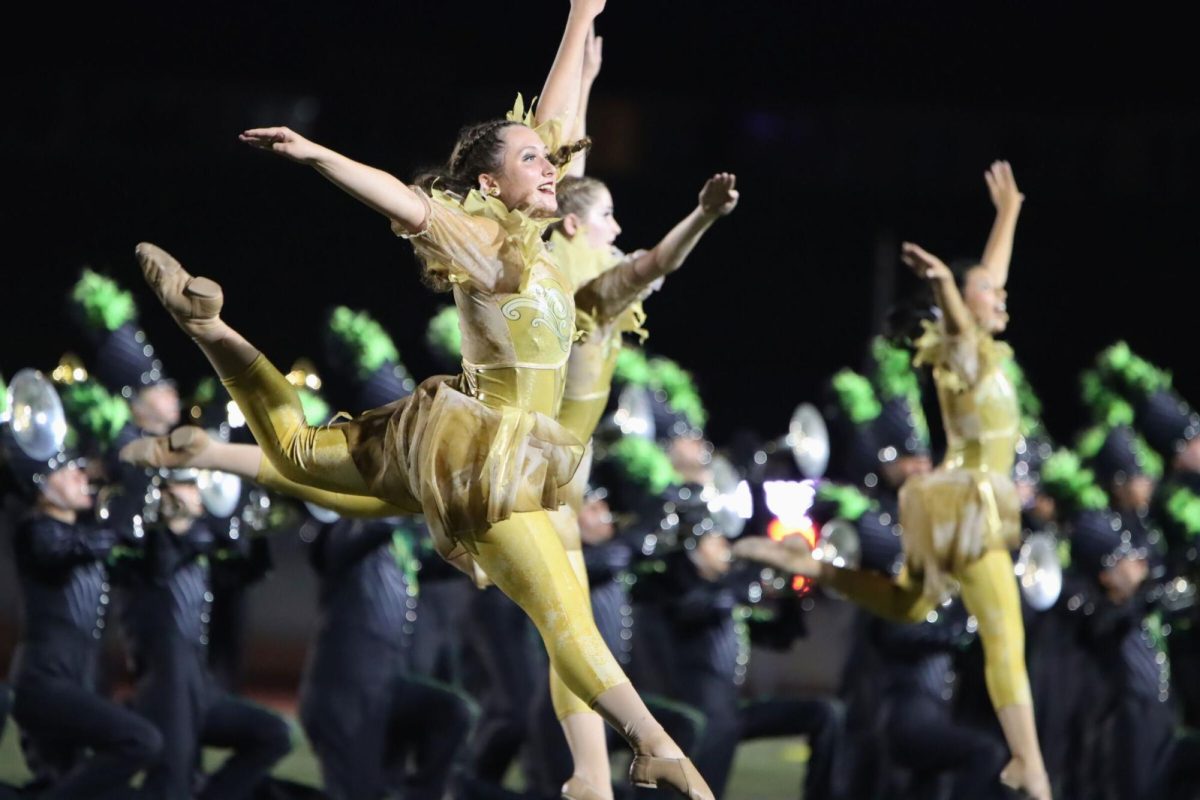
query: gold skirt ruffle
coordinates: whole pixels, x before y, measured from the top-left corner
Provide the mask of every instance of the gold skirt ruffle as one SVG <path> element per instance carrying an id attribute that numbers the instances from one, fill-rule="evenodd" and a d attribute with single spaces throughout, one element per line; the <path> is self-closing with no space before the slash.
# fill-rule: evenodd
<path id="1" fill-rule="evenodd" d="M 929 474 L 910 478 L 900 490 L 900 517 L 907 568 L 910 574 L 922 579 L 926 596 L 940 599 L 954 590 L 954 575 L 989 551 L 999 549 L 1010 550 L 1018 546 L 1020 535 L 1020 501 L 1015 485 L 1009 476 L 989 471 L 955 468 L 935 470 Z"/>
<path id="2" fill-rule="evenodd" d="M 517 408 L 489 406 L 464 392 L 464 378 L 460 376 L 434 376 L 421 383 L 412 395 L 358 417 L 350 446 L 354 462 L 373 493 L 382 498 L 414 498 L 422 508 L 439 554 L 470 573 L 471 555 L 477 551 L 476 538 L 492 525 L 517 513 L 557 508 L 564 500 L 564 489 L 572 480 L 584 452 L 584 445 L 550 416 Z"/>

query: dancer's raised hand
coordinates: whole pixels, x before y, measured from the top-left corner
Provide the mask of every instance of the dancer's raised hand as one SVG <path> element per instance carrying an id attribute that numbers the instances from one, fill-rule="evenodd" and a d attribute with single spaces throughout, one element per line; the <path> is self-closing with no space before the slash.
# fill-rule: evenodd
<path id="1" fill-rule="evenodd" d="M 939 259 L 915 244 L 906 242 L 902 246 L 901 259 L 920 279 L 932 282 L 953 283 L 953 277 L 949 268 Z"/>
<path id="2" fill-rule="evenodd" d="M 726 216 L 736 208 L 740 196 L 736 188 L 736 175 L 729 173 L 718 173 L 709 179 L 702 188 L 699 197 L 699 204 L 704 213 L 716 216 Z"/>
<path id="3" fill-rule="evenodd" d="M 581 78 L 584 86 L 590 86 L 595 80 L 601 70 L 602 60 L 603 37 L 596 35 L 594 24 L 589 31 L 585 45 L 583 65 Z"/>
<path id="4" fill-rule="evenodd" d="M 1018 189 L 1013 171 L 1009 162 L 999 160 L 994 162 L 985 173 L 985 179 L 992 202 L 998 212 L 1010 212 L 1018 210 L 1023 202 L 1024 196 Z"/>
<path id="5" fill-rule="evenodd" d="M 286 127 L 274 127 L 249 129 L 239 134 L 239 140 L 254 147 L 275 153 L 300 163 L 313 163 L 325 149 Z"/>
<path id="6" fill-rule="evenodd" d="M 593 19 L 601 13 L 604 9 L 606 4 L 606 0 L 571 0 L 571 9 L 572 13 L 582 14 L 589 18 Z"/>

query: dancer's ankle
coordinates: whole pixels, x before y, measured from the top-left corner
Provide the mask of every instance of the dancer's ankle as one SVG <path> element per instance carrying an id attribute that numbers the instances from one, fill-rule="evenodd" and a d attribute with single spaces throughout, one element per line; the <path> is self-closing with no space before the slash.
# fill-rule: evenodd
<path id="1" fill-rule="evenodd" d="M 648 755 L 659 758 L 667 758 L 676 759 L 684 757 L 684 753 L 662 727 L 654 723 L 658 731 L 643 731 L 634 747 L 638 755 Z"/>

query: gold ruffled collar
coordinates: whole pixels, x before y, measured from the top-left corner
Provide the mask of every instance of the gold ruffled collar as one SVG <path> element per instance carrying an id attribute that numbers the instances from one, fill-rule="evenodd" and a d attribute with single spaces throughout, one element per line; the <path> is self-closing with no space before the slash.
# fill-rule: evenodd
<path id="1" fill-rule="evenodd" d="M 576 291 L 620 262 L 622 254 L 614 248 L 597 248 L 588 244 L 582 231 L 573 237 L 568 237 L 559 230 L 555 230 L 551 234 L 549 241 L 551 254 L 558 268 L 572 285 L 572 290 Z"/>
<path id="2" fill-rule="evenodd" d="M 497 223 L 505 233 L 507 247 L 514 248 L 520 255 L 524 268 L 520 291 L 525 292 L 532 265 L 540 260 L 548 261 L 547 250 L 543 237 L 546 229 L 558 219 L 551 217 L 533 217 L 521 209 L 510 209 L 499 199 L 473 189 L 464 197 L 435 188 L 431 196 L 432 200 L 447 206 L 457 206 L 469 215 L 487 218 Z"/>
<path id="3" fill-rule="evenodd" d="M 914 341 L 915 352 L 913 359 L 914 366 L 931 365 L 935 370 L 937 379 L 949 390 L 955 393 L 965 391 L 969 388 L 959 375 L 950 370 L 939 369 L 939 365 L 946 363 L 948 359 L 947 348 L 952 337 L 948 336 L 940 321 L 922 320 L 923 331 L 920 337 Z M 983 375 L 995 369 L 1000 369 L 1003 362 L 1013 357 L 1013 351 L 1007 343 L 996 341 L 991 334 L 976 326 L 971 332 L 962 335 L 970 336 L 977 344 L 979 361 L 979 375 Z"/>

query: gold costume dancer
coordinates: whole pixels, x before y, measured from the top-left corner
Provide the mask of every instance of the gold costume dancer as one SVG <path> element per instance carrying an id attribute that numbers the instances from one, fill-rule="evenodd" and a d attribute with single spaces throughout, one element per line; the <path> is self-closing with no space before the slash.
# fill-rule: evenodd
<path id="1" fill-rule="evenodd" d="M 976 617 L 984 651 L 986 685 L 1013 757 L 1001 774 L 1002 781 L 1038 800 L 1050 800 L 1050 790 L 1037 737 L 1024 652 L 1024 633 L 1019 596 L 1009 551 L 1020 541 L 1020 503 L 1011 476 L 1019 434 L 1019 414 L 1015 390 L 1001 367 L 1011 351 L 992 337 L 1007 328 L 1006 280 L 1016 222 L 1022 200 L 1008 163 L 996 162 L 985 176 L 998 214 L 982 262 L 957 277 L 941 261 L 913 244 L 903 245 L 902 260 L 931 286 L 942 319 L 937 324 L 926 323 L 913 363 L 932 365 L 947 441 L 944 463 L 931 473 L 911 477 L 900 490 L 900 510 L 906 566 L 896 581 L 877 573 L 837 568 L 817 561 L 798 536 L 781 546 L 761 539 L 737 542 L 735 555 L 784 567 L 828 585 L 873 612 L 890 619 L 921 622 L 956 585 L 969 612 Z"/>
<path id="2" fill-rule="evenodd" d="M 242 134 L 242 141 L 312 166 L 332 182 L 390 219 L 395 232 L 411 240 L 430 282 L 452 289 L 463 334 L 463 373 L 424 380 L 413 395 L 344 423 L 315 428 L 306 425 L 293 387 L 262 354 L 221 319 L 222 291 L 212 280 L 191 277 L 171 256 L 151 245 L 139 244 L 138 255 L 146 278 L 175 319 L 199 345 L 238 404 L 265 455 L 284 478 L 331 492 L 375 497 L 405 511 L 424 514 L 442 555 L 463 569 L 476 565 L 529 615 L 541 635 L 556 674 L 571 691 L 624 734 L 635 752 L 630 777 L 641 786 L 669 785 L 691 799 L 712 798 L 711 791 L 641 701 L 595 629 L 586 598 L 544 509 L 556 507 L 583 454 L 583 443 L 556 422 L 574 330 L 574 305 L 569 291 L 541 239 L 547 218 L 556 211 L 557 164 L 569 158 L 569 149 L 554 151 L 518 116 L 465 128 L 444 171 L 421 190 L 320 146 L 285 128 L 253 129 Z M 603 0 L 574 0 L 561 46 L 545 88 L 538 121 L 574 118 L 583 46 Z M 556 145 L 555 124 L 540 131 Z"/>
<path id="3" fill-rule="evenodd" d="M 614 215 L 612 198 L 605 184 L 593 178 L 567 177 L 559 186 L 559 214 L 563 217 L 550 236 L 550 252 L 575 292 L 576 326 L 581 335 L 570 352 L 558 421 L 581 441 L 589 443 L 608 403 L 613 375 L 625 332 L 645 336 L 642 300 L 654 284 L 678 268 L 713 221 L 732 212 L 738 201 L 735 175 L 720 173 L 707 180 L 700 193 L 698 206 L 669 232 L 654 248 L 625 255 L 614 249 L 613 243 L 620 230 Z M 553 705 L 567 735 L 575 767 L 568 796 L 601 800 L 611 797 L 609 783 L 597 784 L 608 761 L 602 721 L 590 712 L 551 669 L 550 688 Z M 565 504 L 549 514 L 585 594 L 589 590 L 578 519 L 583 503 L 591 465 L 590 452 L 564 493 Z"/>

